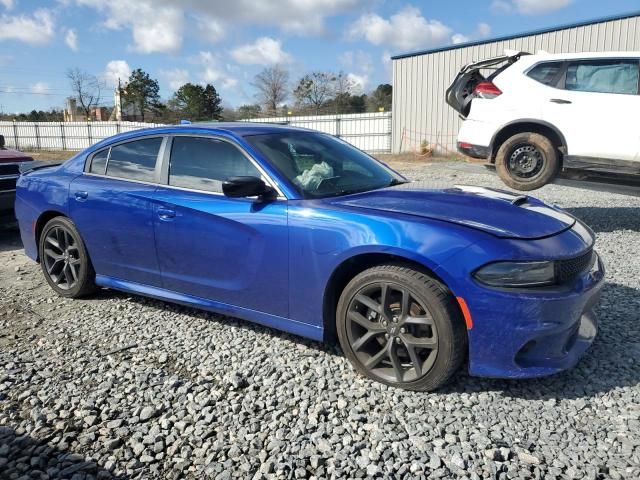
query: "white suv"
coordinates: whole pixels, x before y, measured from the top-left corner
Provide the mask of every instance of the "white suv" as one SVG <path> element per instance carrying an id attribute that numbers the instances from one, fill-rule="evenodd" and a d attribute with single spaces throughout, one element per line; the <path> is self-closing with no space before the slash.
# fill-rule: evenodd
<path id="1" fill-rule="evenodd" d="M 447 102 L 465 119 L 458 136 L 458 149 L 469 156 L 486 159 L 493 164 L 504 183 L 517 190 L 532 190 L 551 182 L 561 170 L 577 178 L 587 175 L 606 180 L 625 178 L 633 183 L 640 182 L 640 127 L 637 120 L 640 110 L 640 52 L 579 53 L 563 54 L 507 52 L 503 56 L 474 63 L 463 68 L 447 91 Z"/>

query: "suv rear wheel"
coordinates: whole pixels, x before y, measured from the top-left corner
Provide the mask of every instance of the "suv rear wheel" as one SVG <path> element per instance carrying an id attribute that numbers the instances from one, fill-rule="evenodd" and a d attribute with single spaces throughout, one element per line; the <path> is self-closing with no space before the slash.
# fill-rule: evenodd
<path id="1" fill-rule="evenodd" d="M 500 147 L 496 156 L 495 164 L 498 175 L 506 185 L 517 190 L 530 191 L 541 187 L 554 180 L 560 165 L 558 151 L 548 138 L 538 133 L 524 132 L 515 135 L 507 139 Z"/>
<path id="2" fill-rule="evenodd" d="M 452 293 L 437 280 L 421 272 L 399 265 L 389 264 L 371 268 L 355 276 L 344 289 L 337 306 L 336 326 L 341 348 L 358 372 L 381 383 L 409 390 L 426 391 L 435 389 L 443 385 L 460 366 L 467 352 L 467 341 L 464 323 Z"/>

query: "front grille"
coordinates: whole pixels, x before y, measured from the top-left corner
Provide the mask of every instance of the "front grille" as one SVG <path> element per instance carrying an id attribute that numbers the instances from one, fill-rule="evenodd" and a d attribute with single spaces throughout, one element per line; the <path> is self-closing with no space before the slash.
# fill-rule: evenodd
<path id="1" fill-rule="evenodd" d="M 11 175 L 13 175 L 17 176 L 20 174 L 19 169 L 19 165 L 17 164 L 4 164 L 4 165 L 0 163 L 0 176 Z"/>
<path id="2" fill-rule="evenodd" d="M 590 250 L 585 253 L 577 257 L 570 259 L 556 261 L 556 279 L 558 283 L 565 283 L 569 282 L 587 270 L 592 266 L 594 252 Z"/>

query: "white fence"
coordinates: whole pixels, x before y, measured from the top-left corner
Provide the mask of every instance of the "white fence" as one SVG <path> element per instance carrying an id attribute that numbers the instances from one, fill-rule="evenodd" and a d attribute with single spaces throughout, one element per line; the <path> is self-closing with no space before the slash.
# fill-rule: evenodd
<path id="1" fill-rule="evenodd" d="M 0 123 L 0 134 L 5 136 L 6 147 L 24 150 L 81 150 L 117 133 L 158 126 L 161 124 L 134 122 L 19 122 L 5 121 Z"/>
<path id="2" fill-rule="evenodd" d="M 391 112 L 374 113 L 330 115 L 312 116 L 295 116 L 264 118 L 254 118 L 245 120 L 250 122 L 281 123 L 317 130 L 337 136 L 341 138 L 362 150 L 372 153 L 386 153 L 391 151 Z"/>
<path id="3" fill-rule="evenodd" d="M 110 136 L 123 132 L 163 125 L 150 123 L 134 122 L 24 122 L 0 121 L 0 134 L 4 135 L 7 147 L 25 150 L 81 150 Z M 379 113 L 288 117 L 250 119 L 246 121 L 265 123 L 281 123 L 313 129 L 335 135 L 363 150 L 373 153 L 391 152 L 391 112 Z"/>

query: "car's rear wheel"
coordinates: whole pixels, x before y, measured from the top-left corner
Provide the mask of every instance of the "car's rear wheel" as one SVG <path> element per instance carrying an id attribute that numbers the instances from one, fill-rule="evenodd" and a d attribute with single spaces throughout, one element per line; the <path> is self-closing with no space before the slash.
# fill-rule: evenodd
<path id="1" fill-rule="evenodd" d="M 541 134 L 527 132 L 517 134 L 506 140 L 500 147 L 496 155 L 495 165 L 498 175 L 506 185 L 517 190 L 529 191 L 542 187 L 553 180 L 559 171 L 559 157 L 557 149 L 549 139 Z"/>
<path id="2" fill-rule="evenodd" d="M 56 217 L 47 222 L 42 231 L 39 244 L 39 254 L 42 271 L 49 285 L 61 296 L 72 298 L 79 298 L 92 292 L 96 289 L 95 282 L 95 273 L 81 237 L 72 221 L 65 217 Z"/>
<path id="3" fill-rule="evenodd" d="M 399 265 L 390 264 L 371 268 L 354 277 L 344 289 L 337 306 L 337 332 L 342 349 L 357 371 L 370 378 L 388 385 L 410 390 L 425 391 L 436 389 L 445 383 L 459 367 L 466 353 L 466 334 L 463 320 L 450 291 L 437 280 L 421 272 Z"/>

